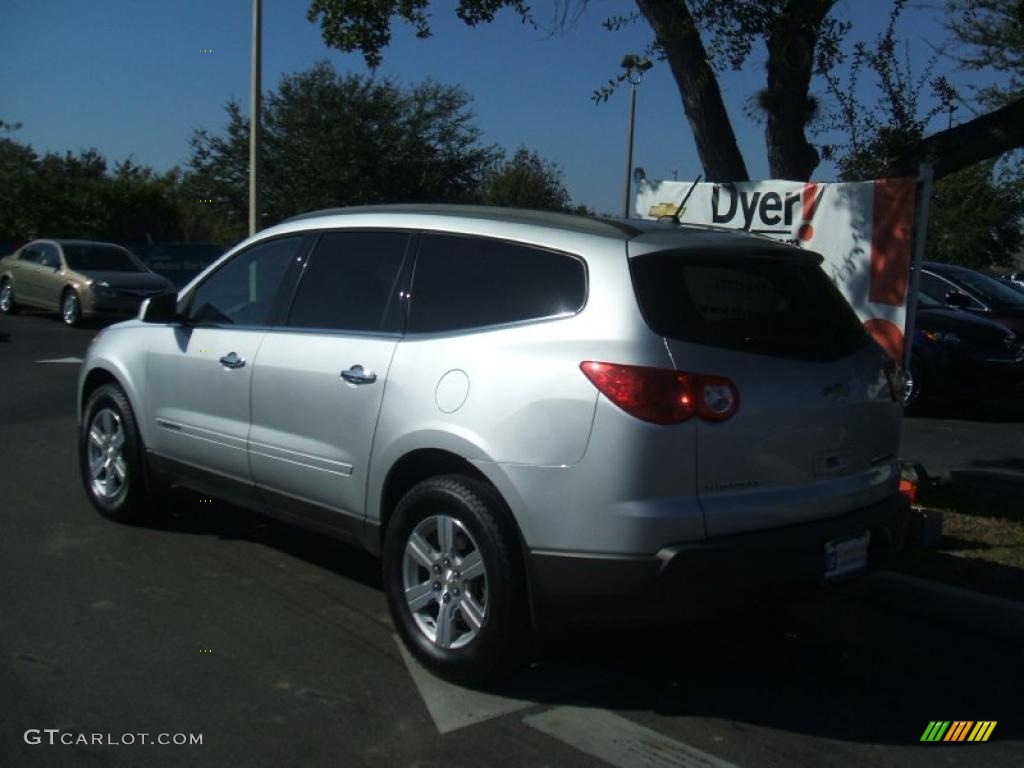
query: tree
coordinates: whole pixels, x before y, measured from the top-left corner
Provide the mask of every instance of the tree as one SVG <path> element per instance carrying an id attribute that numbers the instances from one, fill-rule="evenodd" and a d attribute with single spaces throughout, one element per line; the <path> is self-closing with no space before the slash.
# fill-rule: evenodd
<path id="1" fill-rule="evenodd" d="M 999 72 L 1009 76 L 1006 86 L 990 85 L 981 89 L 978 95 L 982 103 L 994 108 L 1010 103 L 1024 96 L 1024 5 L 1018 0 L 972 0 L 968 2 L 949 0 L 947 7 L 948 28 L 958 45 L 954 54 L 962 66 L 970 70 Z"/>
<path id="2" fill-rule="evenodd" d="M 651 49 L 667 62 L 678 85 L 684 112 L 689 122 L 707 179 L 713 181 L 740 181 L 749 179 L 720 91 L 715 70 L 744 67 L 756 44 L 767 52 L 766 87 L 758 93 L 757 103 L 764 112 L 766 147 L 772 177 L 807 180 L 820 161 L 818 152 L 806 135 L 819 106 L 810 88 L 813 77 L 830 72 L 843 58 L 842 44 L 851 25 L 837 17 L 837 0 L 636 0 L 637 12 L 610 18 L 606 23 L 610 30 L 640 19 L 649 25 L 655 38 Z M 906 145 L 884 171 L 888 174 L 914 173 L 920 161 L 932 161 L 937 178 L 1024 145 L 1024 97 L 952 128 L 921 136 Z M 389 43 L 392 19 L 399 18 L 413 24 L 419 37 L 429 37 L 429 0 L 312 0 L 307 16 L 312 21 L 319 20 L 325 44 L 346 51 L 361 51 L 372 68 L 380 63 L 382 49 Z M 458 0 L 455 13 L 470 26 L 492 21 L 498 11 L 507 7 L 529 23 L 534 21 L 523 0 Z M 590 0 L 554 0 L 562 9 L 562 19 L 576 19 Z"/>
<path id="3" fill-rule="evenodd" d="M 510 159 L 499 161 L 484 177 L 478 199 L 480 203 L 488 205 L 561 211 L 567 210 L 569 206 L 569 195 L 563 183 L 560 169 L 525 147 L 520 147 Z"/>
<path id="4" fill-rule="evenodd" d="M 838 164 L 842 180 L 871 179 L 883 174 L 895 158 L 919 141 L 932 119 L 954 107 L 961 97 L 944 78 L 932 75 L 938 53 L 925 65 L 923 72 L 915 74 L 897 42 L 896 27 L 904 3 L 895 3 L 885 30 L 871 45 L 859 44 L 854 48 L 846 81 L 830 74 L 826 79 L 829 91 L 838 108 L 823 128 L 845 134 L 847 143 L 827 148 Z M 1024 175 L 1007 163 L 988 158 L 935 181 L 926 244 L 928 259 L 977 267 L 1008 264 L 1024 242 Z M 859 79 L 871 75 L 881 99 L 865 105 L 857 96 Z M 922 100 L 925 95 L 930 96 L 927 107 Z"/>
<path id="5" fill-rule="evenodd" d="M 933 194 L 926 245 L 926 257 L 932 260 L 960 264 L 974 268 L 1007 267 L 1012 265 L 1014 256 L 1024 245 L 1022 222 L 1024 218 L 1024 179 L 1009 169 L 997 169 L 995 160 L 988 160 L 947 176 L 937 182 Z"/>
<path id="6" fill-rule="evenodd" d="M 474 200 L 487 173 L 501 153 L 480 143 L 480 130 L 473 124 L 468 95 L 459 89 L 429 81 L 405 90 L 390 81 L 339 74 L 327 63 L 319 63 L 306 72 L 285 76 L 277 89 L 265 96 L 262 191 L 267 222 L 274 222 L 298 213 L 326 207 L 392 202 L 454 202 Z M 224 233 L 245 236 L 249 126 L 236 102 L 227 105 L 228 123 L 223 136 L 200 129 L 194 133 L 186 187 L 199 199 L 214 201 L 205 205 L 223 224 Z"/>
<path id="7" fill-rule="evenodd" d="M 182 218 L 177 200 L 177 171 L 162 176 L 130 160 L 115 163 L 113 172 L 109 171 L 106 159 L 93 148 L 74 154 L 48 152 L 40 156 L 31 147 L 8 137 L 0 139 L 0 238 L 21 241 L 43 236 L 86 237 L 117 241 L 179 238 Z M 0 121 L 0 126 L 9 133 L 19 126 Z"/>

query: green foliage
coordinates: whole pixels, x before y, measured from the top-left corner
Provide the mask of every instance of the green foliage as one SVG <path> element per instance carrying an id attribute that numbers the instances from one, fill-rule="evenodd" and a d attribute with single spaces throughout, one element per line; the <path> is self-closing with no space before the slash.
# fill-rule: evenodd
<path id="1" fill-rule="evenodd" d="M 980 89 L 979 96 L 982 103 L 992 107 L 999 106 L 1024 95 L 1024 4 L 1017 0 L 949 0 L 947 6 L 948 29 L 960 45 L 954 54 L 963 67 L 977 71 L 992 71 L 1007 74 L 1010 82 L 1004 87 L 993 85 Z"/>
<path id="2" fill-rule="evenodd" d="M 390 43 L 392 18 L 398 18 L 413 26 L 417 37 L 424 38 L 431 36 L 428 9 L 430 0 L 312 0 L 306 17 L 312 22 L 319 20 L 324 41 L 329 46 L 347 52 L 360 51 L 369 67 L 375 69 L 381 62 L 383 49 Z M 532 22 L 528 7 L 523 0 L 459 0 L 455 9 L 458 17 L 471 26 L 491 22 L 499 10 L 506 7 L 516 11 L 524 21 Z"/>
<path id="3" fill-rule="evenodd" d="M 1024 217 L 1024 178 L 1017 172 L 996 168 L 996 161 L 987 161 L 950 175 L 936 182 L 930 215 L 926 251 L 928 259 L 979 268 L 994 266 L 1006 267 L 1013 263 L 1013 257 L 1024 245 L 1024 233 L 1021 222 Z"/>
<path id="4" fill-rule="evenodd" d="M 42 236 L 86 237 L 122 241 L 153 239 L 178 239 L 180 222 L 173 173 L 163 177 L 129 160 L 117 163 L 111 173 L 105 159 L 95 150 L 37 155 L 31 147 L 8 137 L 0 139 L 0 238 L 20 241 Z M 18 127 L 0 121 L 0 126 L 10 132 Z"/>
<path id="5" fill-rule="evenodd" d="M 857 42 L 849 59 L 848 76 L 845 82 L 834 70 L 822 74 L 836 107 L 820 128 L 845 134 L 847 142 L 825 148 L 825 158 L 836 160 L 842 180 L 859 180 L 884 176 L 892 161 L 924 136 L 928 125 L 937 116 L 955 108 L 960 96 L 945 78 L 933 74 L 939 55 L 934 55 L 925 63 L 922 74 L 916 75 L 911 68 L 905 47 L 899 44 L 897 25 L 908 0 L 895 0 L 885 29 L 872 44 Z M 858 96 L 858 85 L 863 76 L 871 76 L 880 99 L 865 105 Z M 924 96 L 929 96 L 927 107 L 923 106 Z"/>
<path id="6" fill-rule="evenodd" d="M 301 212 L 330 207 L 395 202 L 473 202 L 488 194 L 495 202 L 514 188 L 513 178 L 519 179 L 523 189 L 531 182 L 538 195 L 533 207 L 550 207 L 559 202 L 560 183 L 553 168 L 529 153 L 502 165 L 498 149 L 480 144 L 480 130 L 473 124 L 467 95 L 462 90 L 429 81 L 406 90 L 387 80 L 339 74 L 328 64 L 321 63 L 304 72 L 284 77 L 277 89 L 266 96 L 263 120 L 263 209 L 267 225 Z M 229 103 L 227 128 L 223 136 L 196 130 L 185 186 L 199 199 L 214 199 L 202 213 L 224 239 L 241 238 L 247 231 L 248 122 L 237 103 Z M 509 177 L 499 185 L 496 164 Z M 515 200 L 529 200 L 521 188 Z"/>
<path id="7" fill-rule="evenodd" d="M 497 163 L 484 178 L 478 201 L 487 205 L 564 211 L 569 209 L 569 195 L 562 181 L 560 169 L 525 147 L 520 147 L 511 158 Z"/>

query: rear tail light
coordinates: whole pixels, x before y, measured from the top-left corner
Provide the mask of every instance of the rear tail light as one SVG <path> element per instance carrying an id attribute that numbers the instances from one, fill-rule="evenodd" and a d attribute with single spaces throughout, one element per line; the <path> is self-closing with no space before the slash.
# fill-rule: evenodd
<path id="1" fill-rule="evenodd" d="M 917 483 L 913 480 L 906 478 L 902 478 L 899 483 L 899 493 L 909 500 L 911 505 L 916 505 L 918 489 Z"/>
<path id="2" fill-rule="evenodd" d="M 584 361 L 579 367 L 598 390 L 624 411 L 641 420 L 661 425 L 678 424 L 695 416 L 708 421 L 724 421 L 736 412 L 739 402 L 738 390 L 728 378 L 658 368 L 589 361 Z"/>

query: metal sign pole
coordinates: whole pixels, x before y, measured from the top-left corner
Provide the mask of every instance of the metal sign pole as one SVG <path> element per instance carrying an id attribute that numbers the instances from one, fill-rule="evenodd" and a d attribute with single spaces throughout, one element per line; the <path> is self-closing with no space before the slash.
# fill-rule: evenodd
<path id="1" fill-rule="evenodd" d="M 925 163 L 920 166 L 919 175 L 919 196 L 918 213 L 914 237 L 914 245 L 913 260 L 907 299 L 904 335 L 904 357 L 903 364 L 904 370 L 909 370 L 910 364 L 913 338 L 915 331 L 915 318 L 918 301 L 921 265 L 923 261 L 926 242 L 930 202 L 933 184 L 933 170 L 931 164 Z"/>
<path id="2" fill-rule="evenodd" d="M 261 99 L 261 12 L 262 0 L 253 0 L 252 17 L 252 37 L 250 99 L 251 103 L 250 116 L 250 156 L 249 179 L 249 232 L 250 236 L 260 229 L 260 211 L 259 188 L 260 179 Z"/>

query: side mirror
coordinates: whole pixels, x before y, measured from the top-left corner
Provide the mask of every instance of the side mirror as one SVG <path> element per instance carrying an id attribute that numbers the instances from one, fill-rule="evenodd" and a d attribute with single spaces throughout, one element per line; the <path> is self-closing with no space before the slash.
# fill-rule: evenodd
<path id="1" fill-rule="evenodd" d="M 949 292 L 946 296 L 945 302 L 948 307 L 962 309 L 967 308 L 970 303 L 969 297 L 962 293 L 954 290 Z"/>
<path id="2" fill-rule="evenodd" d="M 178 301 L 176 292 L 166 292 L 145 300 L 141 305 L 139 317 L 145 323 L 167 324 L 173 322 L 177 317 L 177 305 Z"/>

